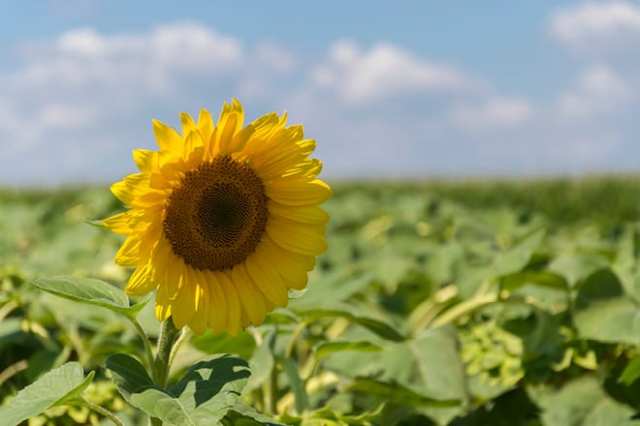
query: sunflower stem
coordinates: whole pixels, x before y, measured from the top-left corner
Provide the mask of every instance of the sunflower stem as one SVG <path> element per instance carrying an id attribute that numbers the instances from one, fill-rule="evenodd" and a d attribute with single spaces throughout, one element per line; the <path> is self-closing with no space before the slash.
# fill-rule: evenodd
<path id="1" fill-rule="evenodd" d="M 157 353 L 152 368 L 152 373 L 154 382 L 163 389 L 166 387 L 170 371 L 172 356 L 172 350 L 181 334 L 181 330 L 176 328 L 171 317 L 162 322 L 157 345 Z M 160 426 L 164 423 L 159 418 L 150 418 L 150 424 L 153 426 Z"/>
<path id="2" fill-rule="evenodd" d="M 181 330 L 176 328 L 171 317 L 162 322 L 157 345 L 157 351 L 154 363 L 154 380 L 156 384 L 163 388 L 165 388 L 169 374 L 170 368 L 171 353 L 174 345 L 180 336 Z"/>

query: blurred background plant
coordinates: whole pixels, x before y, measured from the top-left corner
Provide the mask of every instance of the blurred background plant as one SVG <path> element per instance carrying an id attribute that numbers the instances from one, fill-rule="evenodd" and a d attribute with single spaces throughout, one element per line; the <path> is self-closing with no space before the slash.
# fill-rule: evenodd
<path id="1" fill-rule="evenodd" d="M 211 355 L 229 353 L 248 359 L 252 374 L 243 391 L 244 402 L 283 423 L 299 425 L 541 425 L 631 425 L 640 404 L 637 379 L 640 375 L 638 306 L 640 295 L 637 262 L 640 238 L 637 223 L 640 187 L 634 178 L 608 178 L 572 182 L 560 180 L 539 181 L 408 184 L 337 184 L 336 194 L 327 207 L 331 214 L 330 249 L 320 260 L 305 294 L 294 294 L 289 306 L 272 313 L 265 324 L 235 336 L 217 335 L 188 336 L 174 362 L 174 382 L 192 363 Z M 144 419 L 128 404 L 109 381 L 111 373 L 103 368 L 108 353 L 143 354 L 142 343 L 125 319 L 107 310 L 78 304 L 38 291 L 28 283 L 34 277 L 64 273 L 96 277 L 119 286 L 129 273 L 111 263 L 119 239 L 88 223 L 91 218 L 104 217 L 117 207 L 105 190 L 80 189 L 48 192 L 6 191 L 1 194 L 0 227 L 0 399 L 6 408 L 17 391 L 51 369 L 75 360 L 96 375 L 82 397 L 113 411 L 128 424 L 144 424 Z M 29 421 L 29 425 L 105 424 L 106 420 L 96 411 L 71 406 L 54 408 Z M 138 318 L 150 337 L 156 338 L 158 327 L 148 303 Z M 233 411 L 222 424 L 256 424 L 250 415 Z"/>

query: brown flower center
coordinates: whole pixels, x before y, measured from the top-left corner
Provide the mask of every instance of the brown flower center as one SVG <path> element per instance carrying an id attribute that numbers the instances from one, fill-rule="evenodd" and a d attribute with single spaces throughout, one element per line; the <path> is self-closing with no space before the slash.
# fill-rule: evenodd
<path id="1" fill-rule="evenodd" d="M 235 161 L 226 155 L 204 164 L 185 174 L 179 186 L 174 189 L 168 200 L 164 222 L 164 232 L 175 254 L 179 256 L 189 265 L 197 269 L 214 271 L 228 269 L 245 260 L 256 248 L 264 233 L 268 216 L 267 199 L 262 181 L 248 165 Z"/>

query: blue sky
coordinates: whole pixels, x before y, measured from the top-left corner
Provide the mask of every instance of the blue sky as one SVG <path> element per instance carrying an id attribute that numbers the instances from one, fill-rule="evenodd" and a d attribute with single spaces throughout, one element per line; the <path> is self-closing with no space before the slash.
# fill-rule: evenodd
<path id="1" fill-rule="evenodd" d="M 433 2 L 429 1 L 383 2 L 295 2 L 291 1 L 239 3 L 204 1 L 179 2 L 167 1 L 61 0 L 15 2 L 4 0 L 0 22 L 0 184 L 53 185 L 80 181 L 107 182 L 131 171 L 130 149 L 153 146 L 149 120 L 154 116 L 177 126 L 178 111 L 196 112 L 203 106 L 216 111 L 223 100 L 238 96 L 251 117 L 273 110 L 287 110 L 294 121 L 304 122 L 308 135 L 318 140 L 318 157 L 325 161 L 325 177 L 338 178 L 579 174 L 635 171 L 640 157 L 638 99 L 640 84 L 640 40 L 640 3 L 634 0 Z"/>

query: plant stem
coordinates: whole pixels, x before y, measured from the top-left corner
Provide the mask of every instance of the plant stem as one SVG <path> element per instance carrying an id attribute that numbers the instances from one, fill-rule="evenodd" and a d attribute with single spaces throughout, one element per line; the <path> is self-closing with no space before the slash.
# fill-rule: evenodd
<path id="1" fill-rule="evenodd" d="M 170 368 L 170 361 L 172 349 L 180 334 L 180 330 L 174 327 L 173 319 L 169 318 L 161 323 L 161 328 L 157 346 L 157 352 L 154 364 L 154 380 L 156 384 L 163 388 L 166 386 Z"/>
<path id="2" fill-rule="evenodd" d="M 87 399 L 82 399 L 82 403 L 92 410 L 106 417 L 113 422 L 116 426 L 124 426 L 124 424 L 115 414 L 110 411 L 105 409 L 98 405 L 86 400 Z"/>
<path id="3" fill-rule="evenodd" d="M 162 388 L 165 388 L 166 386 L 170 371 L 172 350 L 182 331 L 176 328 L 171 317 L 162 322 L 157 344 L 157 350 L 155 359 L 152 363 L 152 374 L 154 382 Z M 150 426 L 162 426 L 162 420 L 157 418 L 152 417 L 150 420 Z"/>

